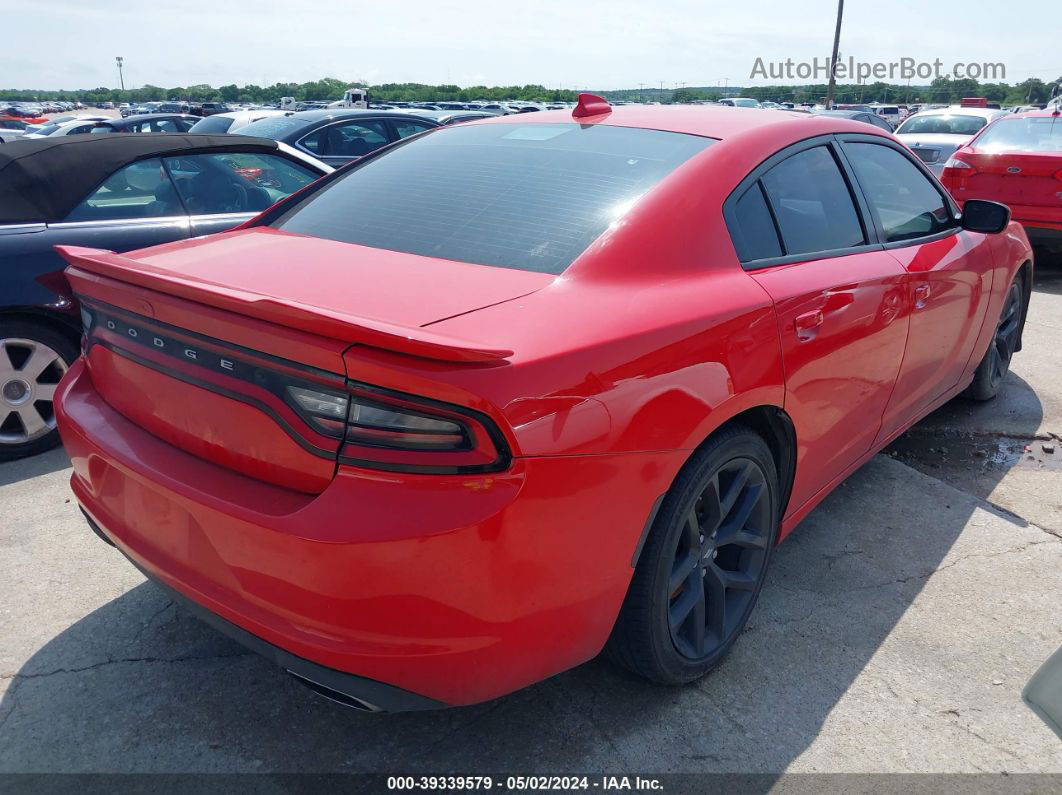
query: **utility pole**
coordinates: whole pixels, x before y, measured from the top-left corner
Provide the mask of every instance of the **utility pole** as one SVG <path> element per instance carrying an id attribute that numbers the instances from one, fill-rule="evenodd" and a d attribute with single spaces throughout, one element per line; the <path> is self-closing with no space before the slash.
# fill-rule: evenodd
<path id="1" fill-rule="evenodd" d="M 724 98 L 728 96 L 728 86 L 729 78 L 725 76 L 722 80 L 724 84 L 724 90 L 723 94 Z"/>
<path id="2" fill-rule="evenodd" d="M 121 89 L 124 93 L 124 87 L 123 64 L 123 57 L 116 57 L 116 61 L 120 79 Z"/>
<path id="3" fill-rule="evenodd" d="M 836 68 L 838 56 L 839 42 L 843 11 L 844 0 L 838 0 L 838 6 L 835 33 L 833 43 L 830 67 L 830 74 L 825 105 L 827 109 L 832 108 L 836 81 Z"/>
<path id="4" fill-rule="evenodd" d="M 644 89 L 646 84 L 643 82 L 639 82 L 639 101 L 644 103 L 645 99 L 644 94 Z"/>

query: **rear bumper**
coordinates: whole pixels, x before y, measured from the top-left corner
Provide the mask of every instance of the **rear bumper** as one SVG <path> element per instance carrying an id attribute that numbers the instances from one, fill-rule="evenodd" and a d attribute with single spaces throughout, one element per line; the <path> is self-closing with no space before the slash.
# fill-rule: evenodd
<path id="1" fill-rule="evenodd" d="M 127 556 L 128 560 L 172 600 L 202 621 L 249 649 L 273 662 L 309 688 L 339 703 L 369 712 L 396 711 L 420 711 L 444 708 L 448 705 L 382 683 L 321 666 L 311 661 L 296 656 L 256 636 L 189 599 L 154 576 Z M 86 512 L 86 519 L 95 534 L 110 545 L 115 544 Z"/>
<path id="2" fill-rule="evenodd" d="M 685 456 L 682 452 L 516 459 L 509 471 L 492 475 L 440 476 L 370 472 L 340 467 L 333 482 L 318 496 L 301 494 L 255 480 L 182 452 L 129 422 L 100 397 L 82 360 L 73 365 L 57 392 L 57 419 L 74 471 L 70 484 L 81 506 L 103 532 L 145 574 L 196 605 L 196 612 L 305 680 L 383 709 L 414 709 L 474 703 L 510 692 L 593 658 L 606 642 L 632 575 L 632 558 L 655 500 L 666 489 Z"/>

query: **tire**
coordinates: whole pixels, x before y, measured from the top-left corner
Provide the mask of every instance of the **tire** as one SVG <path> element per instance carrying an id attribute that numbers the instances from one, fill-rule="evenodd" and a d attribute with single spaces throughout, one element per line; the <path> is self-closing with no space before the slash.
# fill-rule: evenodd
<path id="1" fill-rule="evenodd" d="M 976 369 L 972 382 L 961 395 L 975 401 L 986 401 L 995 397 L 1001 388 L 1009 369 L 1013 354 L 1020 334 L 1023 297 L 1023 281 L 1019 274 L 1009 287 L 993 337 L 984 356 Z"/>
<path id="2" fill-rule="evenodd" d="M 779 489 L 776 464 L 763 438 L 745 426 L 735 425 L 716 434 L 689 460 L 665 496 L 642 551 L 626 597 L 606 649 L 606 655 L 624 667 L 652 681 L 672 685 L 684 684 L 704 675 L 722 661 L 740 635 L 759 596 L 779 529 Z"/>
<path id="3" fill-rule="evenodd" d="M 47 326 L 31 322 L 0 320 L 0 461 L 12 460 L 36 454 L 57 446 L 61 440 L 56 429 L 52 396 L 60 378 L 79 355 L 78 346 L 71 338 Z"/>

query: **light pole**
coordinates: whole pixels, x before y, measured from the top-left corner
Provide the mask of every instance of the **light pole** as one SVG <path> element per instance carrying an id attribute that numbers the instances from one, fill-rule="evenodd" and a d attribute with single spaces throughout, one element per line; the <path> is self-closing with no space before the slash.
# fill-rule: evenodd
<path id="1" fill-rule="evenodd" d="M 124 78 L 122 70 L 123 68 L 123 57 L 119 56 L 116 57 L 116 61 L 120 79 L 121 90 L 124 92 Z"/>
<path id="2" fill-rule="evenodd" d="M 836 68 L 838 56 L 839 42 L 843 11 L 844 0 L 838 0 L 838 5 L 837 16 L 830 68 L 830 72 L 825 105 L 827 109 L 832 108 L 835 88 L 836 76 Z"/>

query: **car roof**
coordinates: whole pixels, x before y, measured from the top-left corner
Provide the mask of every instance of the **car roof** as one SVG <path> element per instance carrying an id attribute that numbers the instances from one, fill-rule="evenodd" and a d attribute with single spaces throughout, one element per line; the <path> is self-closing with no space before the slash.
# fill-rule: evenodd
<path id="1" fill-rule="evenodd" d="M 101 135 L 83 134 L 14 141 L 0 146 L 0 224 L 58 221 L 66 217 L 89 190 L 93 189 L 120 167 L 138 160 L 177 153 L 208 153 L 234 150 L 268 152 L 277 151 L 278 143 L 271 140 L 238 135 L 148 133 L 140 135 Z"/>
<path id="2" fill-rule="evenodd" d="M 289 115 L 293 115 L 291 111 L 272 109 L 260 109 L 258 110 L 243 110 L 220 113 L 221 114 L 213 114 L 213 117 L 235 119 L 240 119 L 252 116 L 261 118 L 265 118 Z M 207 119 L 212 117 L 203 117 Z"/>
<path id="3" fill-rule="evenodd" d="M 854 132 L 873 135 L 875 129 L 865 123 L 837 117 L 815 115 L 809 120 L 808 114 L 782 109 L 761 109 L 754 113 L 748 113 L 746 109 L 728 106 L 668 105 L 645 106 L 627 105 L 612 108 L 610 113 L 597 116 L 575 118 L 570 110 L 544 111 L 536 113 L 518 114 L 474 121 L 470 124 L 488 124 L 597 123 L 605 125 L 631 127 L 697 135 L 722 141 L 739 138 L 762 137 L 780 141 L 792 135 L 795 140 L 806 138 L 813 124 L 822 127 L 821 134 L 836 132 Z"/>
<path id="4" fill-rule="evenodd" d="M 936 108 L 919 111 L 908 118 L 936 115 L 964 115 L 979 116 L 989 119 L 1008 113 L 999 109 L 972 107 L 968 107 L 957 105 L 952 105 L 944 108 Z"/>
<path id="5" fill-rule="evenodd" d="M 300 111 L 293 113 L 291 118 L 311 122 L 333 119 L 338 119 L 361 116 L 388 117 L 399 117 L 408 116 L 408 114 L 385 109 L 328 108 Z"/>
<path id="6" fill-rule="evenodd" d="M 411 108 L 406 111 L 399 111 L 406 116 L 417 116 L 438 121 L 451 118 L 457 116 L 475 116 L 483 118 L 496 118 L 497 114 L 485 110 L 471 109 L 454 109 L 432 110 L 424 110 Z"/>
<path id="7" fill-rule="evenodd" d="M 1016 118 L 1020 119 L 1027 118 L 1056 118 L 1062 121 L 1062 115 L 1052 110 L 1040 109 L 1032 111 L 1026 111 L 1008 114 L 1006 118 Z"/>
<path id="8" fill-rule="evenodd" d="M 124 118 L 109 118 L 104 120 L 104 123 L 108 123 L 116 125 L 139 123 L 145 121 L 157 119 L 167 119 L 180 118 L 197 119 L 201 118 L 190 114 L 172 113 L 155 113 L 153 114 L 139 114 Z"/>

